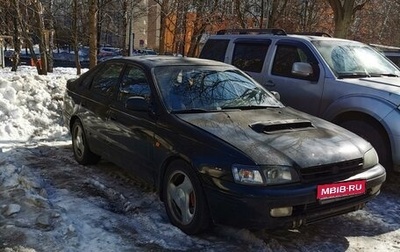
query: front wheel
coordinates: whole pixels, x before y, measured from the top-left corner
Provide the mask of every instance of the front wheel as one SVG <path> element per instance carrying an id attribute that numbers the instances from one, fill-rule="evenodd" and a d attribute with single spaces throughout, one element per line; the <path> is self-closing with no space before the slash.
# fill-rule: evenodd
<path id="1" fill-rule="evenodd" d="M 75 158 L 78 163 L 84 165 L 94 164 L 98 162 L 100 160 L 100 156 L 97 155 L 92 152 L 89 147 L 85 133 L 85 132 L 81 123 L 79 120 L 76 120 L 73 125 L 71 131 L 72 139 L 72 143 L 74 155 Z"/>
<path id="2" fill-rule="evenodd" d="M 392 170 L 392 157 L 388 139 L 387 138 L 380 128 L 381 128 L 377 123 L 373 122 L 354 120 L 348 120 L 341 123 L 339 125 L 355 133 L 370 142 L 371 144 L 376 150 L 378 154 L 380 163 L 388 170 Z"/>
<path id="3" fill-rule="evenodd" d="M 167 214 L 172 224 L 176 226 L 187 234 L 196 234 L 201 232 L 208 228 L 210 223 L 208 208 L 204 193 L 199 180 L 191 167 L 186 162 L 178 160 L 171 163 L 167 169 L 163 185 L 163 198 Z"/>

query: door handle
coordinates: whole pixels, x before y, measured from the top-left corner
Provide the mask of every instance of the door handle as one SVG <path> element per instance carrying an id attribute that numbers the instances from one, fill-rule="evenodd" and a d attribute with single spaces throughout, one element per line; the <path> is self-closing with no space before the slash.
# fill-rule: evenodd
<path id="1" fill-rule="evenodd" d="M 108 119 L 114 121 L 118 120 L 117 119 L 117 117 L 115 113 L 113 112 L 108 112 Z"/>
<path id="2" fill-rule="evenodd" d="M 267 83 L 266 81 L 265 86 L 270 87 L 274 87 L 275 85 L 275 83 L 271 80 L 267 80 Z"/>

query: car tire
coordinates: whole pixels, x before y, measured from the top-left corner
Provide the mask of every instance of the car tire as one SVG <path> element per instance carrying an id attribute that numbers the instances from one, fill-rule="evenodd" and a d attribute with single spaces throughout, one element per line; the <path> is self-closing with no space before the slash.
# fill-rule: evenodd
<path id="1" fill-rule="evenodd" d="M 76 120 L 73 124 L 71 131 L 72 139 L 72 144 L 74 156 L 76 160 L 79 164 L 86 165 L 94 164 L 98 162 L 100 160 L 100 156 L 97 155 L 92 152 L 89 147 L 83 126 L 79 120 Z"/>
<path id="2" fill-rule="evenodd" d="M 210 225 L 210 220 L 207 202 L 200 182 L 192 168 L 186 162 L 179 160 L 172 162 L 168 167 L 164 178 L 163 189 L 163 199 L 167 214 L 172 224 L 176 226 L 189 235 L 201 233 L 201 232 L 206 230 Z"/>
<path id="3" fill-rule="evenodd" d="M 372 121 L 348 120 L 341 123 L 339 125 L 355 133 L 370 142 L 377 152 L 379 157 L 379 162 L 388 170 L 392 170 L 392 157 L 389 145 L 389 142 L 385 134 L 383 134 L 381 130 L 379 125 Z"/>

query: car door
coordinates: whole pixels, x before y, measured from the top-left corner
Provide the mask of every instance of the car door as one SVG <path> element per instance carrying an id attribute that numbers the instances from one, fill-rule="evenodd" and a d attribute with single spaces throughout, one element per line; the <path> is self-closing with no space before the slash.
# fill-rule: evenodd
<path id="1" fill-rule="evenodd" d="M 262 83 L 266 88 L 272 91 L 278 91 L 282 102 L 286 105 L 303 111 L 315 115 L 319 113 L 324 84 L 324 75 L 323 70 L 318 61 L 309 48 L 302 42 L 285 39 L 281 39 L 275 44 L 273 53 L 272 62 Z M 309 76 L 301 76 L 292 72 L 292 67 L 295 62 L 300 62 L 309 63 L 312 68 L 313 74 Z"/>
<path id="2" fill-rule="evenodd" d="M 115 95 L 118 87 L 119 80 L 124 64 L 112 62 L 102 65 L 97 72 L 83 81 L 88 83 L 89 88 L 85 94 L 86 99 L 81 101 L 81 105 L 85 111 L 82 115 L 82 122 L 87 132 L 88 137 L 92 143 L 90 143 L 91 148 L 98 150 L 97 153 L 107 153 L 110 147 L 107 131 L 108 131 L 106 122 L 107 118 L 107 113 L 109 106 Z"/>
<path id="3" fill-rule="evenodd" d="M 117 93 L 116 99 L 110 105 L 108 113 L 108 120 L 109 136 L 117 150 L 113 157 L 109 158 L 121 166 L 132 170 L 142 178 L 148 182 L 152 183 L 154 178 L 153 163 L 151 159 L 152 155 L 154 139 L 154 129 L 156 121 L 150 109 L 150 100 L 152 96 L 149 79 L 144 69 L 137 65 L 129 64 L 125 67 Z M 126 108 L 130 99 L 143 100 L 142 104 L 148 104 L 144 107 L 142 106 L 135 108 Z"/>

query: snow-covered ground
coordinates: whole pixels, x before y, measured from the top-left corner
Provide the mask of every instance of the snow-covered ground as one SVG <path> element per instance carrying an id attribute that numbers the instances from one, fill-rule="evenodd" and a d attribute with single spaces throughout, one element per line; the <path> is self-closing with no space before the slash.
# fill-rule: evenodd
<path id="1" fill-rule="evenodd" d="M 0 70 L 0 251 L 66 251 L 70 252 L 81 251 L 400 251 L 400 176 L 391 174 L 381 194 L 362 210 L 334 218 L 296 230 L 256 231 L 219 226 L 199 236 L 188 236 L 170 224 L 162 204 L 153 189 L 136 183 L 134 178 L 113 164 L 103 161 L 95 166 L 85 167 L 77 164 L 73 158 L 69 133 L 63 125 L 61 115 L 62 99 L 67 79 L 76 77 L 75 69 L 57 68 L 46 76 L 39 76 L 33 67 L 20 67 L 16 73 L 7 68 Z"/>

